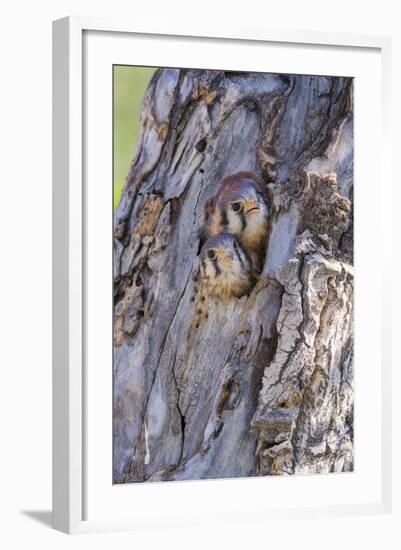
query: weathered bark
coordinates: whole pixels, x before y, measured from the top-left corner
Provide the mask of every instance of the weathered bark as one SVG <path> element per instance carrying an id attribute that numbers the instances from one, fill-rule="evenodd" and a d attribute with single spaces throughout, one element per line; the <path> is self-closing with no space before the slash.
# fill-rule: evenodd
<path id="1" fill-rule="evenodd" d="M 353 175 L 352 79 L 308 76 L 233 73 L 210 71 L 168 69 L 156 71 L 143 103 L 140 141 L 115 218 L 114 415 L 114 481 L 171 480 L 342 471 L 353 468 L 353 408 L 352 337 L 353 267 L 352 195 Z M 204 203 L 215 191 L 221 179 L 242 169 L 260 175 L 268 187 L 271 228 L 264 269 L 250 295 L 227 302 L 209 301 L 209 316 L 198 329 L 192 322 L 195 312 L 192 300 Z"/>

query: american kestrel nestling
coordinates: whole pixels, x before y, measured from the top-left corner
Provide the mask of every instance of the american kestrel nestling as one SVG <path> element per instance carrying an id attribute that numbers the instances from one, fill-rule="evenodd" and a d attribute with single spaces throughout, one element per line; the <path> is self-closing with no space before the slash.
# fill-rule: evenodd
<path id="1" fill-rule="evenodd" d="M 202 288 L 202 292 L 207 295 L 211 295 L 223 299 L 227 299 L 233 296 L 240 297 L 248 291 L 253 283 L 253 278 L 251 266 L 249 260 L 234 236 L 226 234 L 222 234 L 210 238 L 206 241 L 202 248 L 200 256 L 200 284 Z"/>
<path id="2" fill-rule="evenodd" d="M 264 192 L 263 185 L 254 173 L 246 172 L 239 172 L 224 179 L 220 185 L 215 195 L 207 201 L 204 209 L 205 223 L 202 233 L 203 240 L 224 233 L 234 235 L 248 256 L 255 272 L 259 273 L 263 267 L 263 262 L 266 251 L 268 228 L 268 207 L 267 198 Z"/>

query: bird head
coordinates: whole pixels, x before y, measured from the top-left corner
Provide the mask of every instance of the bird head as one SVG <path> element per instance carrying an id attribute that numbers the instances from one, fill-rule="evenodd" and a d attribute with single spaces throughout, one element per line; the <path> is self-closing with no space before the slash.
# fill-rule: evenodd
<path id="1" fill-rule="evenodd" d="M 257 226 L 266 223 L 268 211 L 266 201 L 263 195 L 259 184 L 252 174 L 240 173 L 229 177 L 224 180 L 219 193 L 216 199 L 216 208 L 219 212 L 221 221 L 227 232 L 240 237 L 247 229 L 257 230 Z"/>
<path id="2" fill-rule="evenodd" d="M 227 234 L 221 234 L 208 239 L 203 246 L 201 252 L 201 260 L 204 271 L 206 275 L 209 279 L 215 279 L 223 275 L 238 276 L 245 271 L 249 270 L 249 262 L 245 254 L 240 246 L 234 236 Z"/>

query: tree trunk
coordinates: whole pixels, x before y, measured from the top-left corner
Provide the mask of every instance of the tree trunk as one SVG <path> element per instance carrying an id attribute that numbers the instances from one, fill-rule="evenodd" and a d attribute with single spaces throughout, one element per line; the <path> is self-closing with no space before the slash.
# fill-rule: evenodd
<path id="1" fill-rule="evenodd" d="M 353 469 L 353 321 L 352 212 L 353 156 L 352 80 L 348 78 L 237 73 L 217 71 L 164 69 L 155 72 L 142 107 L 140 143 L 115 218 L 114 407 L 114 482 L 169 480 L 348 471 Z M 268 189 L 270 234 L 263 271 L 250 295 L 224 302 L 211 299 L 207 318 L 198 329 L 194 323 L 194 280 L 198 267 L 198 234 L 202 225 L 204 205 L 224 177 L 242 170 L 254 172 L 262 178 Z"/>

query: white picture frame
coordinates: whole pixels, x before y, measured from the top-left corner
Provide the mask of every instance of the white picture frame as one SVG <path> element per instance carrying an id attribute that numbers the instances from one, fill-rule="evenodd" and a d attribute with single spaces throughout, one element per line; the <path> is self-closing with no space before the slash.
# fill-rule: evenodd
<path id="1" fill-rule="evenodd" d="M 84 458 L 91 423 L 87 421 L 85 397 L 93 379 L 87 378 L 86 359 L 87 338 L 84 305 L 88 282 L 85 277 L 88 255 L 86 235 L 89 223 L 85 216 L 84 162 L 87 151 L 83 137 L 85 110 L 84 94 L 85 74 L 83 63 L 85 52 L 84 33 L 109 33 L 110 40 L 117 36 L 145 36 L 149 39 L 165 36 L 178 37 L 185 42 L 222 40 L 231 43 L 286 44 L 292 47 L 315 47 L 340 48 L 345 52 L 354 52 L 360 49 L 375 51 L 380 58 L 381 74 L 381 101 L 380 134 L 375 138 L 381 140 L 381 161 L 380 176 L 383 194 L 391 194 L 391 181 L 389 153 L 390 109 L 389 97 L 391 40 L 387 37 L 267 30 L 185 30 L 168 25 L 165 29 L 154 29 L 128 23 L 77 17 L 69 17 L 54 22 L 53 45 L 53 325 L 53 528 L 69 533 L 122 529 L 139 529 L 154 523 L 154 517 L 144 510 L 142 516 L 108 517 L 101 513 L 94 519 L 86 517 L 88 465 Z M 380 347 L 381 357 L 379 377 L 380 383 L 374 389 L 381 407 L 380 488 L 380 497 L 370 500 L 337 502 L 330 506 L 297 505 L 290 508 L 283 506 L 269 509 L 270 518 L 308 518 L 318 515 L 340 516 L 389 513 L 391 509 L 391 381 L 391 370 L 389 313 L 386 309 L 382 322 Z M 147 499 L 170 499 L 174 493 L 179 493 L 181 498 L 190 498 L 193 487 L 186 482 L 179 484 L 153 484 Z M 161 520 L 154 526 L 185 525 L 203 522 L 201 517 L 185 516 L 175 522 L 166 514 L 164 518 L 156 515 Z M 226 491 L 243 492 L 244 496 L 249 495 L 246 483 L 252 483 L 254 491 L 255 481 L 224 480 Z M 387 284 L 384 278 L 390 271 L 390 255 L 388 249 L 384 249 L 381 285 Z M 378 214 L 381 222 L 381 234 L 387 231 L 390 235 L 389 220 L 383 208 Z M 237 521 L 234 509 L 218 520 Z M 135 485 L 121 488 L 126 491 L 141 490 L 141 498 L 145 498 L 141 487 Z M 261 507 L 254 517 L 263 522 L 265 518 Z M 205 483 L 195 483 L 200 496 Z M 381 298 L 382 313 L 389 305 Z M 205 522 L 210 519 L 205 509 Z"/>

